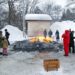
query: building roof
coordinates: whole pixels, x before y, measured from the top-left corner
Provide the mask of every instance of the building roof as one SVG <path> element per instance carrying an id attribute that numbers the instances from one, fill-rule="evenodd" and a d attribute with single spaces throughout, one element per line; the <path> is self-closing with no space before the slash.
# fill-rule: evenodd
<path id="1" fill-rule="evenodd" d="M 29 20 L 27 21 L 32 20 L 38 20 L 36 21 L 41 20 L 43 21 L 44 20 L 49 20 L 49 21 L 53 19 L 47 14 L 26 14 L 25 19 L 25 20 Z"/>

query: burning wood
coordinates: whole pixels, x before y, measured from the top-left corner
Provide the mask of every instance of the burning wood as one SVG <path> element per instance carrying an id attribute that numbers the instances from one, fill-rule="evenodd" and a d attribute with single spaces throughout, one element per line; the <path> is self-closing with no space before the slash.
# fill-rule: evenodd
<path id="1" fill-rule="evenodd" d="M 52 42 L 53 40 L 53 38 L 47 37 L 46 38 L 43 36 L 37 36 L 35 37 L 31 37 L 31 39 L 29 41 L 33 43 L 38 41 L 46 43 Z"/>

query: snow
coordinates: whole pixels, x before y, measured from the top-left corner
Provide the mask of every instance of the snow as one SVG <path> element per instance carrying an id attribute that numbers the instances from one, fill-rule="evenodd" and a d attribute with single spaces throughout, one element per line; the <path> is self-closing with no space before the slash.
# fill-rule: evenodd
<path id="1" fill-rule="evenodd" d="M 75 8 L 75 3 L 70 5 L 69 4 L 68 8 Z"/>
<path id="2" fill-rule="evenodd" d="M 10 11 L 8 9 L 8 7 L 9 9 L 8 4 L 2 3 L 0 6 L 1 7 L 3 8 L 1 9 L 7 12 Z"/>
<path id="3" fill-rule="evenodd" d="M 75 13 L 75 2 L 73 2 L 71 3 L 67 5 L 66 4 L 65 12 L 65 14 L 68 9 L 69 9 L 71 13 Z"/>
<path id="4" fill-rule="evenodd" d="M 54 0 L 53 0 L 56 4 L 62 6 L 64 8 L 66 6 L 67 2 L 67 0 L 56 0 L 58 1 Z"/>
<path id="5" fill-rule="evenodd" d="M 49 15 L 45 14 L 26 14 L 25 19 L 28 20 L 52 20 L 52 19 Z"/>
<path id="6" fill-rule="evenodd" d="M 17 0 L 14 4 L 15 10 L 19 10 L 18 9 L 20 2 L 18 1 Z"/>
<path id="7" fill-rule="evenodd" d="M 51 2 L 50 3 L 52 2 L 63 7 L 64 8 L 66 6 L 67 2 L 67 0 L 46 0 L 42 1 L 44 0 L 38 0 L 42 3 L 45 2 L 43 3 L 49 2 L 47 3 Z"/>
<path id="8" fill-rule="evenodd" d="M 25 39 L 23 36 L 23 32 L 16 27 L 9 25 L 6 25 L 2 30 L 4 36 L 5 34 L 5 29 L 7 29 L 10 34 L 9 41 L 14 41 L 12 42 L 16 41 L 20 41 Z"/>
<path id="9" fill-rule="evenodd" d="M 74 62 L 75 64 L 74 56 L 75 58 L 75 55 L 71 54 L 70 55 L 69 57 L 64 57 L 62 52 L 57 52 L 59 53 L 52 52 L 48 53 L 41 58 L 40 57 L 38 54 L 38 52 L 19 52 L 12 54 L 6 57 L 7 56 L 0 56 L 1 60 L 0 58 L 0 74 L 3 75 L 11 75 L 9 74 L 14 75 L 74 75 L 75 71 L 74 72 L 75 67 Z M 43 65 L 43 61 L 46 56 L 50 56 L 49 60 L 51 58 L 58 58 L 60 62 L 60 69 L 59 67 L 58 71 L 50 71 L 46 72 L 44 69 Z M 37 58 L 36 56 L 37 54 Z"/>

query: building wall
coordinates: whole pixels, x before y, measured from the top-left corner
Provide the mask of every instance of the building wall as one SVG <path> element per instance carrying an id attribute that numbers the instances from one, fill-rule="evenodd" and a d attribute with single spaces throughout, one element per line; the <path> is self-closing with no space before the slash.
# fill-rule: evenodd
<path id="1" fill-rule="evenodd" d="M 32 36 L 43 35 L 43 32 L 46 28 L 48 32 L 49 29 L 50 27 L 50 21 L 28 21 L 28 36 Z"/>

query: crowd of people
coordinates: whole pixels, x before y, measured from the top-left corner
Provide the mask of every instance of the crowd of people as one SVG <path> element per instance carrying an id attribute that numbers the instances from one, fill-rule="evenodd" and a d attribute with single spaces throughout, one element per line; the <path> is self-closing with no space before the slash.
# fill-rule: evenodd
<path id="1" fill-rule="evenodd" d="M 64 52 L 64 56 L 68 56 L 69 54 L 69 53 L 73 52 L 71 53 L 75 53 L 74 46 L 74 39 L 75 39 L 74 35 L 74 31 L 71 31 L 71 29 L 67 30 L 65 30 L 65 31 L 62 35 L 63 40 Z M 8 45 L 10 45 L 9 38 L 10 34 L 6 28 L 5 30 L 5 36 L 2 35 L 2 31 L 0 31 L 0 48 L 3 48 L 3 50 L 2 54 L 4 55 L 8 55 L 7 48 L 8 50 Z M 47 33 L 47 30 L 45 29 L 43 34 L 44 34 L 45 39 L 46 38 L 48 34 L 49 37 L 52 37 L 53 33 L 50 29 Z M 59 35 L 59 31 L 57 29 L 55 33 L 56 39 L 57 43 L 58 42 L 60 38 Z"/>
<path id="2" fill-rule="evenodd" d="M 44 34 L 45 39 L 47 37 L 47 33 L 49 37 L 51 38 L 53 34 L 53 31 L 52 33 L 51 29 L 47 32 L 47 30 L 45 29 L 43 34 Z M 59 32 L 57 29 L 55 33 L 56 40 L 58 43 L 60 39 Z"/>
<path id="3" fill-rule="evenodd" d="M 6 28 L 5 30 L 5 36 L 2 35 L 2 31 L 0 31 L 0 48 L 3 48 L 2 54 L 4 55 L 8 55 L 7 48 L 8 50 L 8 45 L 10 45 L 9 40 L 9 36 L 10 34 Z"/>
<path id="4" fill-rule="evenodd" d="M 64 52 L 64 56 L 68 56 L 70 52 L 71 53 L 75 53 L 74 44 L 74 38 L 75 40 L 74 34 L 74 30 L 73 32 L 70 28 L 69 30 L 64 30 L 66 31 L 62 34 L 63 42 Z M 47 36 L 51 37 L 52 37 L 53 33 L 50 29 L 47 33 L 47 30 L 45 29 L 43 34 L 44 34 L 45 39 Z M 59 32 L 57 29 L 55 33 L 56 41 L 57 42 L 59 42 L 60 39 Z M 47 34 L 48 34 L 49 35 L 47 35 Z"/>

